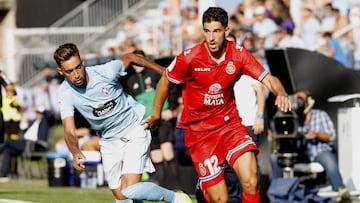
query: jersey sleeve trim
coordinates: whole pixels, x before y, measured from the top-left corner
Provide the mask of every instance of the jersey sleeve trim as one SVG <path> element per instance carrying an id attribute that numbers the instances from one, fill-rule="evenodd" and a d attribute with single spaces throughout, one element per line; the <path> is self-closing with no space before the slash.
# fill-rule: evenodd
<path id="1" fill-rule="evenodd" d="M 171 82 L 175 84 L 179 84 L 182 82 L 180 81 L 175 79 L 169 76 L 168 71 L 168 69 L 166 69 L 166 73 L 167 79 Z"/>
<path id="2" fill-rule="evenodd" d="M 258 81 L 262 81 L 269 73 L 269 72 L 265 70 L 258 78 Z"/>

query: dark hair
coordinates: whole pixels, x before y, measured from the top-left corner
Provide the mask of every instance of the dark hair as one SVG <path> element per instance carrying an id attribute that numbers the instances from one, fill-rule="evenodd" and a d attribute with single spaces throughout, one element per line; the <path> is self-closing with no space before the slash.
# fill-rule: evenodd
<path id="1" fill-rule="evenodd" d="M 209 7 L 204 13 L 202 19 L 203 25 L 205 24 L 203 23 L 208 23 L 214 21 L 220 22 L 224 27 L 227 27 L 228 25 L 228 16 L 227 12 L 223 9 L 219 7 Z"/>
<path id="2" fill-rule="evenodd" d="M 73 56 L 79 56 L 80 58 L 80 54 L 78 49 L 76 45 L 72 43 L 65 43 L 67 44 L 60 45 L 56 50 L 53 55 L 53 57 L 59 67 L 61 67 L 61 63 L 68 60 Z"/>
<path id="3" fill-rule="evenodd" d="M 139 49 L 137 49 L 132 52 L 135 54 L 140 55 L 145 57 L 146 56 L 144 51 Z"/>
<path id="4" fill-rule="evenodd" d="M 232 38 L 235 43 L 237 40 L 237 39 L 234 33 L 232 32 L 230 32 L 227 36 L 227 38 Z"/>
<path id="5" fill-rule="evenodd" d="M 331 38 L 332 37 L 332 33 L 327 31 L 323 33 L 322 36 L 325 37 Z"/>

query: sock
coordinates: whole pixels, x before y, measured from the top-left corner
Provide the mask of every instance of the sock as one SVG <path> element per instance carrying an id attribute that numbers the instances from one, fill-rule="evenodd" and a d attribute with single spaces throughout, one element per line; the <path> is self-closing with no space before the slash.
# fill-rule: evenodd
<path id="1" fill-rule="evenodd" d="M 162 187 L 150 182 L 140 182 L 133 185 L 129 186 L 122 190 L 121 191 L 122 194 L 130 199 L 139 200 L 162 201 L 172 202 L 174 198 L 175 194 L 175 192 Z"/>
<path id="2" fill-rule="evenodd" d="M 260 192 L 259 190 L 254 194 L 250 194 L 243 191 L 242 194 L 242 203 L 259 203 L 260 201 Z"/>
<path id="3" fill-rule="evenodd" d="M 160 162 L 158 163 L 154 163 L 155 168 L 156 170 L 155 175 L 155 179 L 158 181 L 159 185 L 164 186 L 165 184 L 165 169 L 164 162 Z"/>
<path id="4" fill-rule="evenodd" d="M 171 178 L 174 182 L 173 184 L 175 188 L 179 188 L 179 180 L 178 167 L 177 163 L 175 159 L 170 159 L 172 160 L 169 160 L 165 162 L 167 166 L 168 170 L 170 170 L 172 176 Z"/>
<path id="5" fill-rule="evenodd" d="M 171 159 L 171 160 L 166 161 L 166 163 L 171 172 L 172 175 L 176 177 L 178 176 L 178 170 L 177 161 L 176 163 L 175 159 Z"/>

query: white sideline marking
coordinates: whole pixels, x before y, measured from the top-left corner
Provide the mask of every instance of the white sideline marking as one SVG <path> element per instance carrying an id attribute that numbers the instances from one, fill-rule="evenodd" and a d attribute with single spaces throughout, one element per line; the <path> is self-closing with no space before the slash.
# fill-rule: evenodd
<path id="1" fill-rule="evenodd" d="M 3 199 L 0 199 L 0 203 L 32 203 L 34 202 L 30 202 L 18 200 Z"/>
<path id="2" fill-rule="evenodd" d="M 338 193 L 334 191 L 319 191 L 317 194 L 322 197 L 329 198 L 333 198 L 338 196 Z M 360 191 L 350 191 L 350 197 L 355 197 L 360 196 Z"/>

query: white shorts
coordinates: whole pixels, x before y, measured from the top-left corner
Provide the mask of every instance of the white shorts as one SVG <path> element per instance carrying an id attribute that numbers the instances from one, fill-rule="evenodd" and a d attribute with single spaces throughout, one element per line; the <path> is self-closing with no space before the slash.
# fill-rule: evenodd
<path id="1" fill-rule="evenodd" d="M 115 189 L 120 187 L 121 181 L 121 176 L 124 174 L 141 174 L 145 172 L 153 173 L 155 169 L 151 161 L 149 154 L 151 138 L 150 130 L 144 130 L 143 126 L 139 125 L 139 126 L 133 129 L 128 135 L 124 137 L 119 140 L 107 141 L 101 140 L 100 143 L 101 148 L 100 148 L 105 175 L 110 189 Z"/>

